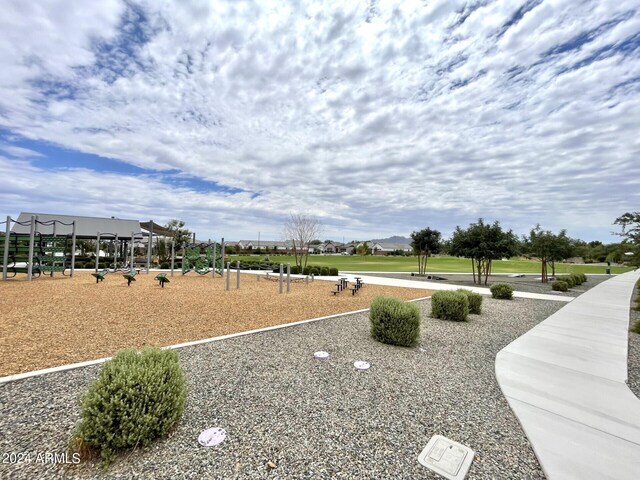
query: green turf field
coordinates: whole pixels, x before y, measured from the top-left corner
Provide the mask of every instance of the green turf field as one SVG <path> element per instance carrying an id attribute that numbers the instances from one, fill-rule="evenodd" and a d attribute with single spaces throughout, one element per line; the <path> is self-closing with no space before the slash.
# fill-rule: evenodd
<path id="1" fill-rule="evenodd" d="M 335 267 L 342 271 L 370 271 L 393 272 L 417 272 L 417 257 L 375 256 L 366 256 L 318 255 L 310 255 L 308 264 L 314 266 L 324 266 Z M 467 259 L 454 257 L 431 257 L 428 262 L 427 272 L 471 272 L 471 261 Z M 521 259 L 493 261 L 492 273 L 540 273 L 540 262 Z M 557 263 L 556 268 L 556 273 L 566 273 L 570 272 L 590 274 L 597 273 L 604 274 L 607 267 L 599 265 L 587 265 L 563 264 Z M 290 263 L 295 266 L 295 262 L 292 256 L 278 255 L 269 255 L 271 261 L 279 263 Z M 253 260 L 266 256 L 240 256 L 232 255 L 229 260 L 233 261 L 244 258 Z M 611 266 L 612 273 L 623 273 L 632 269 L 628 267 Z M 549 266 L 549 274 L 552 268 Z"/>

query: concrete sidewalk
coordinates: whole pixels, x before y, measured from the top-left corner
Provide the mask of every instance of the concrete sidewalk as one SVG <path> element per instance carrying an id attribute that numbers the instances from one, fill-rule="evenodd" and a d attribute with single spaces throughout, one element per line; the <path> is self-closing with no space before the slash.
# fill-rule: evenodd
<path id="1" fill-rule="evenodd" d="M 360 277 L 365 284 L 384 285 L 408 288 L 415 288 L 435 290 L 456 290 L 460 288 L 464 288 L 484 295 L 491 295 L 490 289 L 482 287 L 471 287 L 414 280 L 409 280 L 372 276 L 368 276 L 365 274 L 347 274 L 342 275 L 352 281 L 356 277 Z M 514 297 L 534 299 L 549 300 L 564 302 L 569 302 L 573 300 L 573 297 L 560 296 L 545 294 L 539 294 L 535 293 L 514 291 Z M 320 277 L 324 279 L 329 277 Z"/>
<path id="2" fill-rule="evenodd" d="M 640 479 L 640 401 L 626 385 L 630 297 L 640 272 L 628 272 L 601 283 L 585 293 L 500 351 L 496 357 L 496 378 L 506 398 L 528 437 L 546 476 L 551 479 Z"/>
<path id="3" fill-rule="evenodd" d="M 361 274 L 345 273 L 338 276 L 322 276 L 314 277 L 318 280 L 336 281 L 340 278 L 346 278 L 351 282 L 355 282 L 355 277 L 360 277 L 365 284 L 395 286 L 395 287 L 412 288 L 434 290 L 456 290 L 460 288 L 464 288 L 485 295 L 491 295 L 490 289 L 482 287 L 472 287 L 421 281 L 372 276 Z M 565 302 L 571 302 L 575 297 L 561 296 L 514 291 L 514 297 Z M 277 273 L 253 270 L 241 270 L 241 274 L 266 275 L 268 272 L 271 277 L 278 277 Z M 304 275 L 293 275 L 292 273 L 291 278 L 304 278 Z M 286 282 L 286 272 L 282 279 Z M 232 277 L 235 271 L 231 270 Z"/>

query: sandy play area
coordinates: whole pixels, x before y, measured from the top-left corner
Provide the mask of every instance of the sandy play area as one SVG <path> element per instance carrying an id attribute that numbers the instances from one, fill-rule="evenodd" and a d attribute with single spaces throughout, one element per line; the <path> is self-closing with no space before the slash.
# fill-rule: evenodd
<path id="1" fill-rule="evenodd" d="M 27 283 L 25 274 L 0 284 L 0 376 L 110 356 L 123 347 L 163 346 L 366 308 L 375 296 L 384 295 L 407 299 L 429 296 L 431 291 L 371 285 L 366 285 L 354 296 L 347 290 L 336 296 L 330 294 L 335 282 L 317 280 L 312 283 L 293 283 L 289 294 L 279 294 L 277 282 L 256 279 L 255 275 L 241 275 L 241 290 L 235 290 L 235 273 L 231 278 L 231 291 L 225 291 L 225 279 L 205 277 L 192 273 L 184 276 L 177 272 L 163 290 L 154 279 L 156 273 L 140 273 L 129 288 L 121 273 L 109 273 L 103 282 L 97 284 L 89 272 L 78 271 L 73 279 L 59 275 L 53 278 L 41 277 Z"/>

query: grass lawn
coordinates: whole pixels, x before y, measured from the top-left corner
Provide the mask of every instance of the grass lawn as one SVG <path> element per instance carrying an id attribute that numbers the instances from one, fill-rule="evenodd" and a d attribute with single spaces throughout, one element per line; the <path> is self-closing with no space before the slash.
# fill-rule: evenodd
<path id="1" fill-rule="evenodd" d="M 417 257 L 382 256 L 311 255 L 307 264 L 314 266 L 324 266 L 335 267 L 342 271 L 373 271 L 396 272 L 417 272 Z M 433 257 L 428 260 L 427 272 L 458 272 L 462 273 L 471 272 L 471 263 L 469 259 L 453 257 Z M 494 261 L 492 269 L 493 273 L 540 273 L 540 262 L 520 259 L 501 261 Z M 607 267 L 603 266 L 589 265 L 562 264 L 558 263 L 556 267 L 556 273 L 583 273 L 588 274 L 597 273 L 604 274 Z M 278 255 L 269 255 L 270 259 L 275 262 L 290 263 L 295 266 L 295 261 L 292 256 Z M 261 258 L 266 255 L 241 256 L 231 255 L 230 261 Z M 628 267 L 611 266 L 612 273 L 623 273 L 633 269 Z M 552 269 L 549 265 L 549 274 Z"/>

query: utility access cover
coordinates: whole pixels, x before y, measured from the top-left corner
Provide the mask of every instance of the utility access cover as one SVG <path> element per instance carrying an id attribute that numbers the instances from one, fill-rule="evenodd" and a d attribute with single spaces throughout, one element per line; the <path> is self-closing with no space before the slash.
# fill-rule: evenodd
<path id="1" fill-rule="evenodd" d="M 424 466 L 444 477 L 450 480 L 460 480 L 464 479 L 469 469 L 474 457 L 474 451 L 464 445 L 448 439 L 440 435 L 435 435 L 430 440 L 427 445 L 418 457 L 419 462 Z"/>

